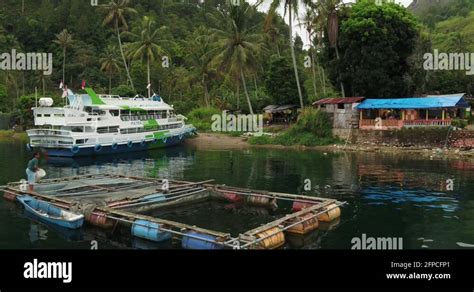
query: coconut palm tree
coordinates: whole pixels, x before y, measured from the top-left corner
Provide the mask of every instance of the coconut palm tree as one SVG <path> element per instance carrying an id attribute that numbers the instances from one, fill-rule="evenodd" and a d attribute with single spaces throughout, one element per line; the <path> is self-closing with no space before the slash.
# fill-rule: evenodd
<path id="1" fill-rule="evenodd" d="M 278 42 L 278 38 L 280 34 L 276 21 L 277 21 L 277 14 L 274 12 L 270 11 L 266 18 L 265 17 L 264 28 L 264 32 L 267 36 L 270 43 L 271 44 L 276 47 L 277 53 L 277 54 L 280 58 L 281 55 Z"/>
<path id="2" fill-rule="evenodd" d="M 247 87 L 245 76 L 246 73 L 250 73 L 256 70 L 257 63 L 257 57 L 263 48 L 263 41 L 264 37 L 262 34 L 255 32 L 255 27 L 249 28 L 247 22 L 247 13 L 252 6 L 248 5 L 230 5 L 227 9 L 219 11 L 221 18 L 221 29 L 216 28 L 211 30 L 217 40 L 216 45 L 218 49 L 219 53 L 215 56 L 213 60 L 219 67 L 223 71 L 229 72 L 236 80 L 240 80 L 242 83 L 250 113 L 254 114 Z M 240 86 L 238 81 L 238 91 Z"/>
<path id="3" fill-rule="evenodd" d="M 211 63 L 216 50 L 213 42 L 213 38 L 210 34 L 209 29 L 201 25 L 193 34 L 187 45 L 188 58 L 190 67 L 195 78 L 199 80 L 203 88 L 204 94 L 204 101 L 206 106 L 209 108 L 210 104 L 209 87 L 208 89 L 209 77 L 213 74 L 213 70 Z"/>
<path id="4" fill-rule="evenodd" d="M 342 0 L 319 0 L 318 4 L 323 21 L 326 23 L 326 30 L 328 34 L 328 37 L 330 45 L 335 48 L 336 56 L 337 60 L 340 60 L 338 45 L 339 23 L 339 15 L 338 11 L 341 5 L 343 5 Z M 342 96 L 345 97 L 345 90 L 342 81 L 340 83 Z"/>
<path id="5" fill-rule="evenodd" d="M 166 44 L 171 44 L 171 42 L 160 38 L 161 32 L 167 28 L 165 27 L 155 28 L 155 22 L 148 17 L 145 16 L 142 21 L 139 33 L 132 33 L 130 34 L 134 41 L 126 45 L 126 48 L 132 59 L 140 59 L 147 63 L 147 77 L 148 97 L 151 97 L 151 76 L 150 72 L 152 63 L 160 56 L 168 55 L 163 47 Z"/>
<path id="6" fill-rule="evenodd" d="M 268 14 L 269 15 L 276 12 L 276 10 L 281 6 L 279 5 L 284 4 L 285 10 L 285 16 L 288 12 L 289 22 L 289 34 L 290 48 L 293 64 L 297 86 L 300 102 L 300 107 L 303 108 L 304 106 L 302 91 L 300 83 L 296 58 L 294 47 L 293 28 L 293 17 L 298 14 L 298 7 L 303 3 L 298 0 L 272 0 Z M 309 1 L 305 0 L 304 2 L 306 3 Z"/>
<path id="7" fill-rule="evenodd" d="M 108 46 L 105 50 L 105 51 L 100 60 L 101 64 L 101 66 L 100 70 L 107 73 L 109 78 L 109 94 L 111 94 L 111 88 L 112 78 L 116 73 L 120 71 L 119 61 L 118 61 L 116 52 L 116 48 L 113 46 Z"/>
<path id="8" fill-rule="evenodd" d="M 62 48 L 63 52 L 63 75 L 62 82 L 66 83 L 65 82 L 65 75 L 66 55 L 67 49 L 72 46 L 73 42 L 73 40 L 72 35 L 67 31 L 69 30 L 65 29 L 63 31 L 56 35 L 56 40 L 52 41 L 57 44 Z"/>
<path id="9" fill-rule="evenodd" d="M 314 94 L 315 98 L 317 95 L 316 76 L 315 72 L 314 53 L 312 41 L 315 32 L 314 29 L 314 24 L 313 24 L 315 16 L 314 13 L 315 13 L 313 9 L 307 8 L 299 24 L 300 27 L 304 27 L 306 29 L 308 36 L 310 47 L 309 51 L 311 52 L 311 62 L 312 78 L 312 82 Z"/>
<path id="10" fill-rule="evenodd" d="M 310 48 L 309 50 L 311 54 L 313 79 L 315 78 L 315 69 L 317 69 L 320 82 L 321 86 L 322 84 L 323 93 L 326 94 L 326 87 L 324 74 L 324 70 L 320 66 L 317 58 L 315 54 L 323 47 L 323 34 L 326 27 L 325 19 L 320 11 L 320 7 L 319 2 L 307 2 L 307 9 L 300 23 L 300 26 L 304 26 L 308 34 Z M 315 81 L 312 85 L 315 86 Z"/>
<path id="11" fill-rule="evenodd" d="M 137 12 L 135 9 L 128 7 L 130 0 L 117 0 L 111 0 L 108 4 L 101 6 L 102 11 L 106 14 L 105 19 L 104 17 L 103 25 L 113 25 L 113 27 L 117 36 L 119 47 L 123 61 L 128 80 L 133 90 L 135 90 L 133 82 L 125 56 L 122 43 L 121 36 L 120 27 L 125 31 L 129 30 L 128 29 L 128 25 L 126 20 L 126 16 L 136 14 Z"/>

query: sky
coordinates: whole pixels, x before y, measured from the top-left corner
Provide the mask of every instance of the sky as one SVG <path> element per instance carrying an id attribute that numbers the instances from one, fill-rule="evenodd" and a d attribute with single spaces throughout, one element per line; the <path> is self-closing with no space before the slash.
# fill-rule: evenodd
<path id="1" fill-rule="evenodd" d="M 305 48 L 308 48 L 309 44 L 308 34 L 307 33 L 304 27 L 299 26 L 299 21 L 295 21 L 294 20 L 293 25 L 294 34 L 300 36 L 304 44 Z M 263 0 L 263 3 L 259 6 L 258 10 L 261 11 L 268 11 L 270 5 L 272 1 L 273 0 Z M 395 2 L 403 5 L 406 7 L 414 0 L 394 0 Z M 281 15 L 285 14 L 284 13 L 284 8 L 285 7 L 281 6 L 278 11 Z M 355 2 L 355 0 L 345 0 L 342 2 L 348 3 Z M 258 1 L 257 0 L 246 0 L 250 3 L 254 3 Z M 288 19 L 288 15 L 285 16 L 285 20 L 288 24 L 289 20 Z M 305 13 L 304 12 L 303 10 L 299 12 L 301 16 Z"/>

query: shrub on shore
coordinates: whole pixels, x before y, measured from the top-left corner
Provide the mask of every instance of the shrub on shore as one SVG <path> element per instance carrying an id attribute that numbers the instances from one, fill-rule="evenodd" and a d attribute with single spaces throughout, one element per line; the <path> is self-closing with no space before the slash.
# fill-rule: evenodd
<path id="1" fill-rule="evenodd" d="M 192 110 L 188 115 L 188 123 L 191 124 L 199 130 L 202 131 L 211 131 L 211 127 L 213 122 L 212 120 L 212 116 L 216 114 L 220 115 L 222 113 L 219 109 L 211 107 L 202 107 Z"/>
<path id="2" fill-rule="evenodd" d="M 0 130 L 0 141 L 9 141 L 16 140 L 24 142 L 28 142 L 28 138 L 26 132 L 16 132 L 13 130 Z"/>
<path id="3" fill-rule="evenodd" d="M 331 128 L 332 128 L 330 120 L 326 113 L 312 108 L 305 108 L 299 117 L 298 121 L 287 130 L 276 136 L 256 136 L 249 139 L 249 143 L 255 145 L 274 144 L 288 146 L 294 145 L 315 146 L 327 145 L 340 142 L 337 138 L 333 137 Z"/>

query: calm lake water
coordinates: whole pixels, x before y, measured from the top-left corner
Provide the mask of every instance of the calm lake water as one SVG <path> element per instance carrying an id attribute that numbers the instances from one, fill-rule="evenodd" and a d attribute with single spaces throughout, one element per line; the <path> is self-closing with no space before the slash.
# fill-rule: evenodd
<path id="1" fill-rule="evenodd" d="M 69 159 L 51 159 L 41 162 L 41 166 L 48 172 L 48 178 L 97 173 L 112 173 L 195 181 L 200 181 L 213 178 L 218 183 L 234 186 L 291 193 L 302 192 L 305 178 L 311 180 L 313 190 L 307 194 L 338 199 L 349 203 L 342 210 L 342 215 L 338 224 L 331 226 L 332 230 L 320 230 L 303 238 L 288 238 L 288 248 L 331 249 L 350 249 L 352 237 L 360 237 L 363 233 L 373 237 L 402 237 L 404 248 L 421 249 L 463 248 L 456 243 L 474 244 L 474 161 L 448 160 L 437 157 L 425 159 L 415 155 L 364 153 L 327 154 L 320 152 L 305 152 L 258 149 L 238 150 L 196 150 L 186 146 L 134 154 L 130 156 L 108 157 L 75 160 Z M 0 198 L 0 249 L 19 248 L 90 248 L 90 240 L 97 240 L 100 248 L 157 248 L 170 246 L 154 246 L 144 241 L 109 238 L 93 229 L 86 228 L 80 233 L 64 234 L 26 218 L 19 207 Z M 272 215 L 260 209 L 237 211 L 220 204 L 204 204 L 166 215 L 167 217 L 200 226 L 237 234 L 271 219 Z M 30 156 L 23 144 L 12 142 L 0 143 L 0 185 L 24 178 L 26 165 Z M 446 191 L 447 182 L 453 185 L 453 191 Z"/>

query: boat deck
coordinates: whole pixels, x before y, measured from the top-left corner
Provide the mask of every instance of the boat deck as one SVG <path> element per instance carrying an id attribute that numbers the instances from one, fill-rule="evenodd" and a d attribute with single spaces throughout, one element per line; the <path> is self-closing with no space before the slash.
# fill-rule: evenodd
<path id="1" fill-rule="evenodd" d="M 218 249 L 222 248 L 245 249 L 273 249 L 285 245 L 285 235 L 305 235 L 317 229 L 320 224 L 333 223 L 339 219 L 341 206 L 346 203 L 332 199 L 231 187 L 212 183 L 213 180 L 195 182 L 115 175 L 109 174 L 89 175 L 43 180 L 35 186 L 35 192 L 28 192 L 24 182 L 11 182 L 4 189 L 4 198 L 15 202 L 17 196 L 26 194 L 72 212 L 83 214 L 87 223 L 97 228 L 114 230 L 119 226 L 128 230 L 134 237 L 157 242 L 170 239 L 179 240 L 183 248 L 198 249 Z M 264 209 L 277 210 L 278 215 L 269 222 L 239 234 L 233 234 L 160 218 L 156 210 L 171 210 L 193 205 L 209 200 L 215 200 L 237 205 L 253 206 Z M 280 205 L 292 206 L 284 208 Z"/>

